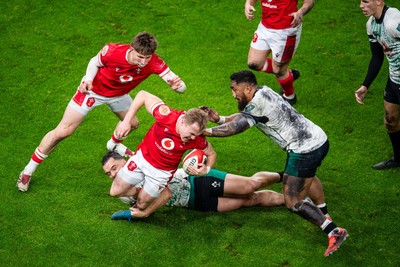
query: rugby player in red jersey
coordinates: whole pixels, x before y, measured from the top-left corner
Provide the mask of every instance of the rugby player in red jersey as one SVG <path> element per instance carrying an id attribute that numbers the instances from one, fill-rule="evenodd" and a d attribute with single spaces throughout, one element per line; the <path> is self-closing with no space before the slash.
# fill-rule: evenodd
<path id="1" fill-rule="evenodd" d="M 113 113 L 121 120 L 123 120 L 129 108 L 132 100 L 128 93 L 137 86 L 151 74 L 157 74 L 176 92 L 181 93 L 185 91 L 186 87 L 185 83 L 178 76 L 173 73 L 165 62 L 155 54 L 158 43 L 154 36 L 146 32 L 141 32 L 136 35 L 130 44 L 106 44 L 99 53 L 91 59 L 87 67 L 86 74 L 82 79 L 81 83 L 68 105 L 61 120 L 56 128 L 47 133 L 43 138 L 31 157 L 31 159 L 19 176 L 17 183 L 17 188 L 22 192 L 28 191 L 31 178 L 38 165 L 53 151 L 58 143 L 72 134 L 83 121 L 88 112 L 100 105 L 106 104 Z M 137 118 L 131 118 L 130 124 L 132 128 L 136 128 L 138 124 Z"/>
<path id="2" fill-rule="evenodd" d="M 248 68 L 258 71 L 275 74 L 277 80 L 281 87 L 281 91 L 284 99 L 293 105 L 297 100 L 294 90 L 294 81 L 300 76 L 300 72 L 294 69 L 288 70 L 289 64 L 298 46 L 301 37 L 303 16 L 309 12 L 314 5 L 314 0 L 304 0 L 302 7 L 298 9 L 298 0 L 260 0 L 262 9 L 261 20 L 254 34 L 248 55 Z M 245 15 L 248 20 L 253 20 L 255 10 L 254 5 L 258 0 L 247 0 L 245 4 Z"/>
<path id="3" fill-rule="evenodd" d="M 198 108 L 193 108 L 187 111 L 180 111 L 172 109 L 156 96 L 144 91 L 139 91 L 135 97 L 124 119 L 115 129 L 115 134 L 117 138 L 122 138 L 129 134 L 131 130 L 131 120 L 136 117 L 137 113 L 143 106 L 156 120 L 144 137 L 137 150 L 120 170 L 112 177 L 113 166 L 109 166 L 109 171 L 113 180 L 109 195 L 116 197 L 133 196 L 132 191 L 138 183 L 144 182 L 143 188 L 138 194 L 136 206 L 138 209 L 143 210 L 153 203 L 156 198 L 161 197 L 162 192 L 172 178 L 178 167 L 185 152 L 192 149 L 199 149 L 204 151 L 207 157 L 207 163 L 203 165 L 198 169 L 193 169 L 190 175 L 201 176 L 206 175 L 214 164 L 216 160 L 216 154 L 212 146 L 202 134 L 206 127 L 208 120 L 205 112 Z"/>

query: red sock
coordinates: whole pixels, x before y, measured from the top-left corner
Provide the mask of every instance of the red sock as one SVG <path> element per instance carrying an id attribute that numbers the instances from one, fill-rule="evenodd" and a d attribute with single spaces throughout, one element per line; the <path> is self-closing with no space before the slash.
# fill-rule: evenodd
<path id="1" fill-rule="evenodd" d="M 289 76 L 286 78 L 282 80 L 277 78 L 277 80 L 281 86 L 284 92 L 284 95 L 287 96 L 292 96 L 290 95 L 294 94 L 294 81 L 293 76 L 291 71 L 289 71 Z"/>
<path id="2" fill-rule="evenodd" d="M 32 154 L 31 158 L 35 163 L 39 164 L 48 156 L 44 154 L 38 149 L 40 148 L 36 148 L 35 152 Z"/>
<path id="3" fill-rule="evenodd" d="M 112 134 L 112 140 L 116 143 L 122 143 L 123 141 L 123 139 L 121 139 L 117 138 L 115 132 Z"/>
<path id="4" fill-rule="evenodd" d="M 272 63 L 272 59 L 271 58 L 267 58 L 265 63 L 261 68 L 259 71 L 265 72 L 268 73 L 273 73 Z"/>

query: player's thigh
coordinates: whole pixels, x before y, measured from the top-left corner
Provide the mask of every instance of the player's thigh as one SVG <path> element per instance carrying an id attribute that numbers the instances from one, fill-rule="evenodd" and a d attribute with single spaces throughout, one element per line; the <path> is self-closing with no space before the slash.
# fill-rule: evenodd
<path id="1" fill-rule="evenodd" d="M 252 201 L 251 200 L 244 198 L 235 198 L 219 197 L 218 200 L 218 204 L 217 208 L 218 212 L 223 212 L 236 210 L 242 207 L 247 206 L 252 206 L 248 204 Z"/>
<path id="2" fill-rule="evenodd" d="M 60 135 L 66 136 L 72 134 L 76 129 L 83 121 L 85 117 L 85 115 L 80 112 L 79 112 L 69 105 L 68 105 L 61 120 L 58 125 L 56 129 L 57 134 Z"/>
<path id="3" fill-rule="evenodd" d="M 261 50 L 251 47 L 250 47 L 248 55 L 248 62 L 249 66 L 251 64 L 261 67 L 263 66 L 266 60 L 266 59 L 270 52 L 270 50 Z"/>
<path id="4" fill-rule="evenodd" d="M 238 175 L 231 174 L 227 174 L 225 178 L 224 187 L 224 195 L 235 194 L 249 194 L 254 192 L 257 188 L 257 182 L 248 177 L 246 177 Z"/>
<path id="5" fill-rule="evenodd" d="M 130 183 L 119 177 L 116 177 L 113 181 L 113 182 L 110 189 L 110 195 L 113 196 L 123 196 L 133 185 Z"/>

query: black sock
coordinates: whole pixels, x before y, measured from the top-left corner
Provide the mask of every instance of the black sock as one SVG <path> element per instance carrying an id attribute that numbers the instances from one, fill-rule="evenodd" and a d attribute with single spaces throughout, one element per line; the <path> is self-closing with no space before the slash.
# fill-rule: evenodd
<path id="1" fill-rule="evenodd" d="M 322 230 L 328 235 L 329 235 L 329 233 L 337 227 L 335 223 L 331 222 Z"/>
<path id="2" fill-rule="evenodd" d="M 394 161 L 399 162 L 400 162 L 400 131 L 392 133 L 388 133 L 389 136 L 392 144 L 394 155 Z"/>
<path id="3" fill-rule="evenodd" d="M 328 214 L 328 212 L 327 205 L 323 206 L 325 207 L 319 207 L 319 208 L 324 215 Z"/>

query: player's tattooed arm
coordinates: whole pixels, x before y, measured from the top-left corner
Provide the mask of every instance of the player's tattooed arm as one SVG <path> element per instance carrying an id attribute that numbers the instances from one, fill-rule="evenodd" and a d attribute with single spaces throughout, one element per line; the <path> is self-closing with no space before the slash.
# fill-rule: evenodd
<path id="1" fill-rule="evenodd" d="M 238 113 L 230 116 L 229 115 L 230 121 L 218 126 L 208 129 L 209 131 L 210 136 L 223 137 L 231 136 L 242 132 L 250 128 L 250 126 L 247 120 L 246 116 L 249 116 L 247 115 L 242 113 Z"/>

